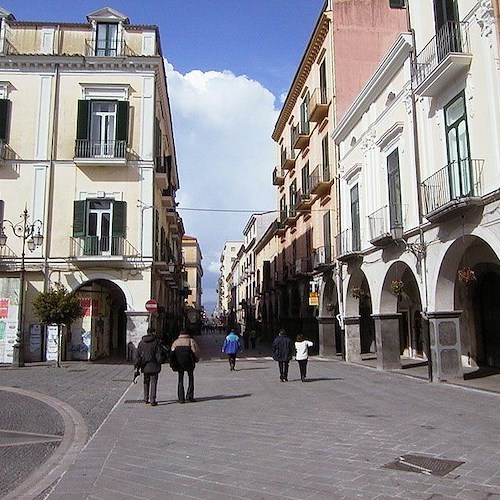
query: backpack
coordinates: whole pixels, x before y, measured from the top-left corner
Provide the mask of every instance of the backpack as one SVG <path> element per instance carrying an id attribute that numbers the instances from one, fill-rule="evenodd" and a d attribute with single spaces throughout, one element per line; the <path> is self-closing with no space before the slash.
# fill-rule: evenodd
<path id="1" fill-rule="evenodd" d="M 156 352 L 156 359 L 157 363 L 161 364 L 165 364 L 169 361 L 170 353 L 170 349 L 166 346 L 163 343 L 159 342 Z"/>

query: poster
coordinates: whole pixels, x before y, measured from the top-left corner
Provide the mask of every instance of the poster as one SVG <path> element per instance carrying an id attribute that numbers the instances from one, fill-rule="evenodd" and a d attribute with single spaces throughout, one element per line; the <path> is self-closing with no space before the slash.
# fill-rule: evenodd
<path id="1" fill-rule="evenodd" d="M 20 277 L 0 277 L 0 363 L 4 363 L 11 364 L 13 356 L 13 346 L 16 342 L 17 338 L 19 305 L 20 285 Z"/>
<path id="2" fill-rule="evenodd" d="M 58 325 L 47 325 L 47 335 L 46 358 L 47 361 L 57 361 L 58 357 Z"/>

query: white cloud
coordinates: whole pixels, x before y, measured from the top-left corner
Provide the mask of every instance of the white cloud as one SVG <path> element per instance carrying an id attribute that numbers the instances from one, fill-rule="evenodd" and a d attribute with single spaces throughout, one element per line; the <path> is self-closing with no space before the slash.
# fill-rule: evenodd
<path id="1" fill-rule="evenodd" d="M 204 290 L 213 295 L 214 285 L 219 273 L 219 257 L 225 241 L 229 239 L 243 239 L 242 232 L 251 213 L 234 213 L 229 211 L 236 210 L 263 211 L 275 208 L 275 191 L 272 184 L 272 172 L 276 163 L 275 146 L 271 136 L 279 112 L 274 107 L 275 97 L 259 83 L 243 75 L 237 76 L 227 70 L 223 72 L 194 70 L 186 74 L 178 73 L 168 61 L 166 65 L 169 93 L 172 110 L 178 167 L 181 185 L 177 195 L 179 210 L 184 222 L 186 233 L 198 239 L 204 256 Z M 182 208 L 224 210 L 212 212 L 183 210 Z M 203 296 L 204 301 L 214 299 Z"/>

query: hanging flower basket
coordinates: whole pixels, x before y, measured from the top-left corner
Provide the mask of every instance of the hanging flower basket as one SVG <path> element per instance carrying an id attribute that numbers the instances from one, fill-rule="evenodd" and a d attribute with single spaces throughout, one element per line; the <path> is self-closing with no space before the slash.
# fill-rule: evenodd
<path id="1" fill-rule="evenodd" d="M 464 284 L 468 285 L 476 281 L 476 277 L 475 273 L 472 269 L 468 267 L 465 267 L 458 270 L 458 277 L 460 282 Z"/>
<path id="2" fill-rule="evenodd" d="M 352 295 L 354 299 L 355 298 L 359 299 L 365 296 L 366 292 L 360 287 L 353 287 L 352 291 Z"/>
<path id="3" fill-rule="evenodd" d="M 391 291 L 398 296 L 402 294 L 404 288 L 404 284 L 402 280 L 396 279 L 391 281 Z"/>
<path id="4" fill-rule="evenodd" d="M 334 304 L 333 302 L 330 302 L 326 303 L 326 308 L 328 311 L 332 311 L 334 308 Z"/>

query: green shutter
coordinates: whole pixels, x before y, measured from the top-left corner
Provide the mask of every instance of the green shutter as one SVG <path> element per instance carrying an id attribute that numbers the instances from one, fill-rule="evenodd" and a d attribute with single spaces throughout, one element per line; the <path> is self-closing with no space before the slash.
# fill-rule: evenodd
<path id="1" fill-rule="evenodd" d="M 11 102 L 7 99 L 0 99 L 0 140 L 7 142 L 8 129 L 10 114 L 10 108 Z"/>
<path id="2" fill-rule="evenodd" d="M 406 7 L 405 2 L 405 0 L 389 0 L 390 9 L 391 8 L 398 9 L 402 9 Z"/>
<path id="3" fill-rule="evenodd" d="M 86 234 L 86 200 L 79 200 L 74 202 L 73 227 L 73 237 L 84 237 Z"/>
<path id="4" fill-rule="evenodd" d="M 78 103 L 77 129 L 77 133 L 76 138 L 84 140 L 89 139 L 90 111 L 90 107 L 91 101 L 87 100 L 79 100 Z"/>
<path id="5" fill-rule="evenodd" d="M 129 103 L 126 101 L 117 101 L 117 114 L 116 137 L 116 141 L 128 141 L 128 133 L 129 111 Z"/>
<path id="6" fill-rule="evenodd" d="M 113 210 L 112 233 L 113 237 L 126 237 L 126 201 L 113 201 Z"/>

